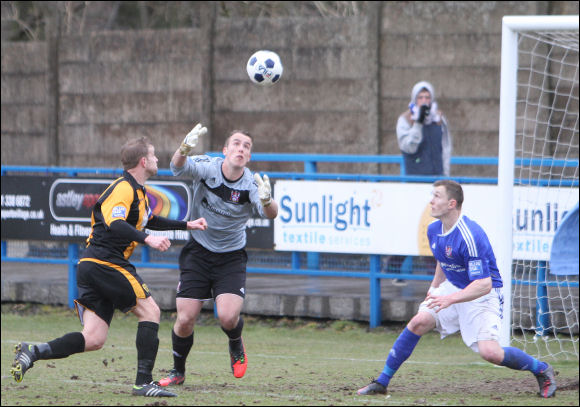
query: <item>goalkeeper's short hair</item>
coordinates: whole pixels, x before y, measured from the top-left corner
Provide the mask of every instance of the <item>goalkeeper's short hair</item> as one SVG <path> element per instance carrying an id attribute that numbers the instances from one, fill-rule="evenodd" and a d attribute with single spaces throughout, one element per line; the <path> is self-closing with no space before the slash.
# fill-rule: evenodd
<path id="1" fill-rule="evenodd" d="M 253 137 L 248 131 L 244 130 L 236 129 L 235 131 L 234 129 L 226 139 L 224 143 L 224 147 L 227 147 L 229 143 L 232 136 L 237 133 L 240 133 L 250 138 L 253 144 Z"/>

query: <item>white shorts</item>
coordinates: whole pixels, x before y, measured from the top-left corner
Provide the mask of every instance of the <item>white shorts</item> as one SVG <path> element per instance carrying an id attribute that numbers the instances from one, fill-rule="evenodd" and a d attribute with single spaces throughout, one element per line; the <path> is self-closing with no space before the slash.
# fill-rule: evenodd
<path id="1" fill-rule="evenodd" d="M 500 329 L 501 329 L 503 306 L 503 299 L 502 288 L 493 288 L 490 293 L 477 299 L 467 302 L 453 304 L 449 307 L 437 312 L 433 309 L 429 309 L 425 301 L 420 304 L 419 312 L 428 312 L 433 316 L 436 322 L 436 326 L 435 330 L 439 332 L 442 339 L 460 330 L 463 342 L 475 352 L 478 352 L 477 341 L 490 340 L 499 341 Z M 447 280 L 431 293 L 435 295 L 448 295 L 461 290 Z"/>

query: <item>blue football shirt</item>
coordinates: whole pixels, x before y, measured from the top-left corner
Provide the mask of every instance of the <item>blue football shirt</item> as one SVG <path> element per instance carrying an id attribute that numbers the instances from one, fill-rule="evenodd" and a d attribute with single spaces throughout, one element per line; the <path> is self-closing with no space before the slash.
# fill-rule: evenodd
<path id="1" fill-rule="evenodd" d="M 502 287 L 503 285 L 494 254 L 487 235 L 480 225 L 465 216 L 461 215 L 455 225 L 447 232 L 443 234 L 443 226 L 441 220 L 436 220 L 428 226 L 427 235 L 433 255 L 440 264 L 447 279 L 458 288 L 463 289 L 474 280 L 491 277 L 493 288 Z"/>

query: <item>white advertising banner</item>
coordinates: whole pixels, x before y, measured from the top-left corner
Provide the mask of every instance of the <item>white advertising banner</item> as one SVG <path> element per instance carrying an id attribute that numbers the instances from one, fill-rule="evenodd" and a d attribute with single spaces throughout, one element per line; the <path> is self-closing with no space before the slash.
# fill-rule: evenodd
<path id="1" fill-rule="evenodd" d="M 290 181 L 278 180 L 275 185 L 275 198 L 279 204 L 279 214 L 274 223 L 274 241 L 276 250 L 287 251 L 413 255 L 431 255 L 426 236 L 426 227 L 435 219 L 430 216 L 429 202 L 431 198 L 432 184 L 404 183 L 377 183 L 314 181 Z M 514 207 L 514 254 L 515 258 L 543 259 L 548 260 L 556 219 L 563 218 L 563 211 L 570 209 L 577 201 L 577 188 L 575 202 L 562 202 L 556 190 L 544 193 L 545 199 L 531 207 Z M 462 212 L 482 226 L 487 233 L 493 248 L 497 243 L 501 228 L 512 225 L 498 225 L 496 220 L 499 207 L 497 199 L 497 185 L 463 185 L 465 199 Z M 526 193 L 527 188 L 515 188 L 514 193 L 514 202 L 519 202 L 518 197 Z M 554 214 L 554 207 L 559 208 L 560 214 Z M 541 215 L 538 211 L 550 212 Z"/>
<path id="2" fill-rule="evenodd" d="M 557 228 L 567 212 L 575 206 L 579 199 L 579 188 L 531 187 L 515 187 L 514 192 L 513 227 L 513 258 L 525 260 L 549 260 L 552 242 Z"/>

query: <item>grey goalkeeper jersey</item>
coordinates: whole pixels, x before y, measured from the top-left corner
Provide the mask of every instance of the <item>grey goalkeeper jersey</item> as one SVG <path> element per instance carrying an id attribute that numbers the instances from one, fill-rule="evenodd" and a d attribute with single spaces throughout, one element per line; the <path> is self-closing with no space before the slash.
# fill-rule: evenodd
<path id="1" fill-rule="evenodd" d="M 205 231 L 195 230 L 190 231 L 194 239 L 208 250 L 220 253 L 241 249 L 246 246 L 246 221 L 254 215 L 265 217 L 260 201 L 257 186 L 249 169 L 245 168 L 243 176 L 239 179 L 234 181 L 226 180 L 221 169 L 224 159 L 220 157 L 211 157 L 204 155 L 187 157 L 184 167 L 178 168 L 171 163 L 170 168 L 175 176 L 188 175 L 193 177 L 193 197 L 190 220 L 202 217 L 206 219 L 208 227 Z"/>

